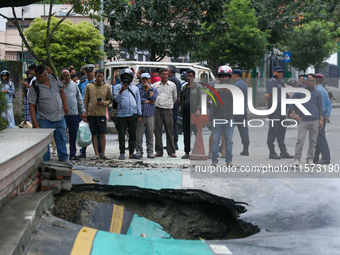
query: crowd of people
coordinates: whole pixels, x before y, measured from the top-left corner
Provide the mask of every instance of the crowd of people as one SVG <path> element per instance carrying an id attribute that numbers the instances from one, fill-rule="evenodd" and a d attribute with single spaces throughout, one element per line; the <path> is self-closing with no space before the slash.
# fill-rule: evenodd
<path id="1" fill-rule="evenodd" d="M 145 68 L 140 68 L 137 72 L 138 84 L 133 84 L 134 72 L 128 68 L 118 71 L 114 70 L 112 80 L 109 76 L 110 85 L 104 82 L 104 72 L 96 69 L 92 63 L 82 67 L 79 75 L 73 67 L 61 70 L 61 77 L 56 77 L 49 66 L 31 64 L 27 71 L 27 79 L 22 82 L 26 121 L 32 122 L 33 128 L 55 128 L 54 134 L 59 160 L 72 165 L 71 160 L 79 160 L 86 157 L 86 147 L 81 148 L 77 156 L 76 141 L 80 121 L 88 122 L 92 136 L 92 143 L 95 154 L 91 159 L 111 159 L 106 154 L 106 128 L 109 115 L 107 110 L 110 105 L 116 113 L 113 119 L 118 133 L 120 161 L 125 159 L 125 137 L 128 133 L 128 159 L 139 159 L 143 157 L 143 137 L 146 137 L 146 154 L 147 158 L 163 157 L 165 148 L 169 157 L 176 158 L 176 150 L 178 150 L 178 141 L 177 118 L 181 114 L 184 139 L 184 154 L 181 159 L 189 159 L 192 132 L 197 135 L 197 129 L 190 119 L 200 117 L 203 90 L 201 84 L 195 82 L 196 72 L 190 69 L 181 74 L 181 81 L 176 76 L 176 66 L 170 65 L 167 69 L 163 68 L 149 74 Z M 277 107 L 273 113 L 269 115 L 269 119 L 278 121 L 270 121 L 267 139 L 270 159 L 294 158 L 294 165 L 299 167 L 307 131 L 309 132 L 309 145 L 306 164 L 330 164 L 330 152 L 325 133 L 326 124 L 330 123 L 331 105 L 331 95 L 327 92 L 323 74 L 311 74 L 300 76 L 298 80 L 291 78 L 286 84 L 282 78 L 284 69 L 277 65 L 273 70 L 273 76 L 268 82 L 265 95 L 269 110 L 272 106 L 273 96 L 277 95 Z M 235 125 L 238 129 L 243 146 L 241 155 L 249 157 L 249 136 L 247 106 L 247 92 L 248 86 L 243 80 L 243 72 L 239 69 L 232 69 L 224 64 L 217 69 L 217 78 L 209 83 L 212 89 L 218 84 L 233 84 L 241 90 L 245 99 L 244 112 L 240 115 L 233 115 L 233 96 L 230 90 L 223 88 L 215 88 L 223 104 L 212 104 L 209 115 L 211 123 L 214 119 L 225 119 L 227 123 L 211 126 L 212 132 L 209 141 L 209 157 L 212 161 L 212 165 L 216 167 L 219 158 L 225 158 L 227 166 L 232 166 L 233 136 Z M 294 156 L 289 154 L 285 144 L 286 127 L 281 123 L 288 117 L 281 114 L 281 89 L 288 86 L 306 88 L 311 94 L 311 99 L 302 105 L 312 114 L 307 116 L 294 105 L 289 106 L 288 116 L 296 120 L 298 124 L 298 134 Z M 6 70 L 1 73 L 2 89 L 6 94 L 9 105 L 12 105 L 15 89 L 9 78 L 11 74 Z M 10 106 L 6 114 L 11 128 L 15 126 L 13 112 Z M 290 93 L 285 96 L 298 99 L 306 97 L 304 93 Z M 69 154 L 66 145 L 66 130 L 69 134 Z M 163 127 L 166 134 L 166 146 L 163 148 Z M 280 151 L 279 156 L 275 150 L 274 141 L 278 143 Z M 50 161 L 49 147 L 43 161 Z M 277 94 L 273 94 L 273 88 L 277 88 Z"/>

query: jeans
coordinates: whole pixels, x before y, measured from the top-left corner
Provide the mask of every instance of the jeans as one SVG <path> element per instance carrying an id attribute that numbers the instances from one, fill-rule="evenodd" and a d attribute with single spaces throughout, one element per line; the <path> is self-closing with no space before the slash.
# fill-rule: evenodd
<path id="1" fill-rule="evenodd" d="M 38 123 L 40 128 L 54 128 L 55 130 L 53 133 L 55 141 L 57 147 L 57 151 L 59 159 L 60 160 L 67 160 L 68 158 L 66 143 L 67 142 L 66 135 L 66 123 L 64 118 L 63 118 L 59 121 L 55 122 L 51 122 L 47 120 L 42 119 L 38 119 Z M 50 150 L 48 145 L 48 151 L 44 154 L 43 159 L 47 163 L 50 159 Z"/>
<path id="2" fill-rule="evenodd" d="M 213 125 L 212 130 L 212 139 L 213 137 L 212 146 L 212 162 L 217 162 L 218 164 L 219 149 L 222 133 L 223 133 L 225 140 L 226 158 L 226 162 L 232 162 L 232 160 L 233 138 L 234 126 L 230 124 L 230 120 L 228 120 L 228 123 L 224 124 L 215 124 L 215 128 Z"/>
<path id="3" fill-rule="evenodd" d="M 69 139 L 70 153 L 70 157 L 72 157 L 76 156 L 76 146 L 77 134 L 79 126 L 78 116 L 76 115 L 67 115 L 69 116 L 65 116 L 66 127 L 67 126 L 69 130 Z"/>
<path id="4" fill-rule="evenodd" d="M 330 155 L 330 151 L 326 137 L 325 131 L 326 123 L 326 119 L 324 116 L 324 120 L 323 122 L 324 126 L 323 129 L 319 129 L 319 133 L 318 134 L 316 148 L 315 152 L 314 161 L 319 161 L 319 157 L 321 153 L 321 160 L 329 160 L 331 159 Z"/>
<path id="5" fill-rule="evenodd" d="M 13 103 L 8 103 L 7 106 L 8 108 L 6 112 L 6 117 L 9 123 L 9 128 L 15 128 L 15 122 L 13 110 Z"/>

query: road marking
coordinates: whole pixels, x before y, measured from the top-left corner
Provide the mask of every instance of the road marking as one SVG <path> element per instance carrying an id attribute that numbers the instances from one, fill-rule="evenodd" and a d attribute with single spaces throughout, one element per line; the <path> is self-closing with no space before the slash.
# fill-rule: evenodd
<path id="1" fill-rule="evenodd" d="M 85 184 L 90 183 L 96 183 L 93 180 L 93 179 L 94 178 L 89 175 L 81 171 L 77 170 L 72 169 L 74 170 L 72 172 L 77 175 L 83 180 Z"/>
<path id="2" fill-rule="evenodd" d="M 120 234 L 122 226 L 124 213 L 124 207 L 116 205 L 114 205 L 112 216 L 111 224 L 110 227 L 110 231 L 111 233 L 115 233 Z"/>
<path id="3" fill-rule="evenodd" d="M 215 254 L 231 255 L 232 255 L 232 253 L 228 248 L 226 245 L 216 245 L 213 244 L 209 245 L 211 249 L 212 249 Z"/>
<path id="4" fill-rule="evenodd" d="M 190 171 L 182 171 L 182 187 L 185 188 L 192 188 L 194 186 L 193 182 L 193 178 L 190 177 Z"/>
<path id="5" fill-rule="evenodd" d="M 98 230 L 86 227 L 83 227 L 79 232 L 75 240 L 71 253 L 71 255 L 90 255 L 92 248 L 92 246 L 93 242 Z"/>

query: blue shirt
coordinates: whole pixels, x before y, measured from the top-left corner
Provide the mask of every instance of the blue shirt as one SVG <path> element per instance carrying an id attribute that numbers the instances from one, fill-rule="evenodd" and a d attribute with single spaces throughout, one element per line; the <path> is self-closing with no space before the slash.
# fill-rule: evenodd
<path id="1" fill-rule="evenodd" d="M 92 83 L 96 80 L 95 79 L 94 77 L 92 81 L 88 81 L 87 77 L 85 81 L 78 84 L 78 87 L 82 95 L 82 99 L 84 99 L 85 91 L 85 89 L 88 83 Z"/>
<path id="2" fill-rule="evenodd" d="M 135 114 L 142 116 L 141 107 L 141 100 L 139 90 L 136 86 L 130 84 L 128 88 L 132 91 L 131 92 L 127 89 L 122 92 L 122 94 L 118 94 L 121 89 L 123 84 L 122 83 L 120 84 L 115 86 L 115 88 L 113 94 L 114 100 L 117 102 L 118 106 L 118 117 L 129 117 Z M 131 94 L 134 93 L 135 97 Z"/>
<path id="3" fill-rule="evenodd" d="M 324 88 L 322 84 L 320 84 L 316 86 L 317 89 L 321 94 L 323 106 L 325 113 L 324 117 L 330 117 L 331 112 L 332 108 L 332 104 L 329 97 L 327 90 Z"/>
<path id="4" fill-rule="evenodd" d="M 272 96 L 273 98 L 272 92 L 273 88 L 278 88 L 277 93 L 277 97 L 278 97 L 276 110 L 271 114 L 274 114 L 281 115 L 281 88 L 284 87 L 284 84 L 282 80 L 274 77 L 268 81 L 266 93 L 269 93 L 271 96 L 271 98 L 268 103 L 268 108 L 269 110 L 272 106 Z"/>
<path id="5" fill-rule="evenodd" d="M 247 97 L 248 89 L 248 85 L 241 79 L 239 79 L 235 81 L 234 84 L 235 85 L 239 88 L 240 88 L 243 93 L 244 97 L 244 114 L 243 116 L 241 115 L 235 115 L 234 118 L 236 117 L 247 117 L 247 109 L 248 95 Z"/>
<path id="6" fill-rule="evenodd" d="M 302 121 L 312 121 L 319 120 L 320 116 L 324 116 L 324 112 L 323 108 L 322 101 L 321 93 L 314 87 L 310 88 L 306 86 L 302 87 L 310 91 L 311 95 L 311 97 L 309 101 L 305 103 L 301 104 L 312 114 L 310 115 L 305 115 L 299 110 L 298 109 L 294 103 L 289 106 L 289 110 L 292 111 L 294 110 L 302 119 Z M 291 98 L 293 99 L 304 98 L 307 96 L 303 93 L 294 93 L 292 97 Z"/>
<path id="7" fill-rule="evenodd" d="M 154 112 L 155 104 L 151 104 L 151 102 L 155 102 L 158 95 L 158 92 L 156 88 L 152 88 L 151 86 L 151 90 L 147 92 L 142 88 L 144 87 L 140 87 L 139 90 L 139 91 L 141 98 L 141 106 L 142 116 L 154 116 Z M 153 95 L 151 97 L 150 95 L 150 91 L 153 91 Z M 150 103 L 143 103 L 147 100 L 150 100 Z"/>

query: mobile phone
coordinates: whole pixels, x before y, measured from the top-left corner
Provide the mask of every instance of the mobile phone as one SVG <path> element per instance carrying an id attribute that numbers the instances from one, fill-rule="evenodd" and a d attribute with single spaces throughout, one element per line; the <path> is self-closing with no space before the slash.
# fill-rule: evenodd
<path id="1" fill-rule="evenodd" d="M 97 101 L 102 101 L 102 99 L 103 98 L 99 97 L 98 96 Z"/>

